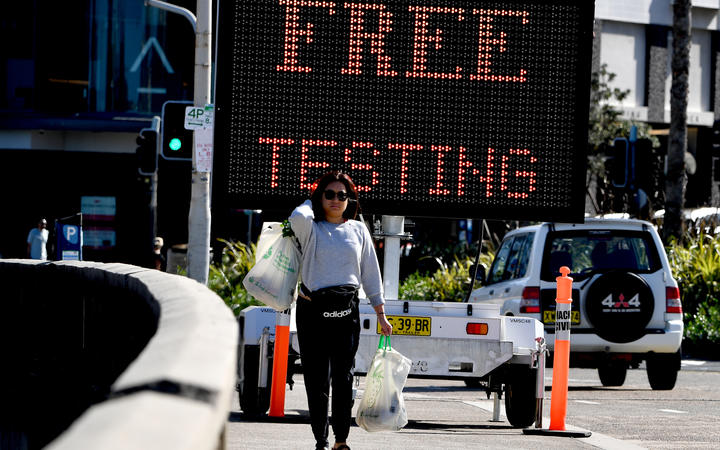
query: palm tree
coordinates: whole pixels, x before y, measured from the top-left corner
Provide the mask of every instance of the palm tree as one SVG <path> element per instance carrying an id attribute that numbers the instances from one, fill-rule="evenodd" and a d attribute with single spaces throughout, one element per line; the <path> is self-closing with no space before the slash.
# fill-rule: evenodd
<path id="1" fill-rule="evenodd" d="M 691 0 L 673 0 L 673 21 L 672 36 L 673 46 L 671 66 L 672 76 L 670 99 L 671 105 L 671 118 L 669 139 L 668 158 L 665 192 L 665 210 L 663 230 L 663 239 L 667 242 L 670 237 L 680 237 L 682 230 L 682 212 L 684 200 L 684 192 L 686 181 L 684 159 L 687 146 L 687 112 L 689 53 L 691 42 L 691 16 L 690 12 Z"/>

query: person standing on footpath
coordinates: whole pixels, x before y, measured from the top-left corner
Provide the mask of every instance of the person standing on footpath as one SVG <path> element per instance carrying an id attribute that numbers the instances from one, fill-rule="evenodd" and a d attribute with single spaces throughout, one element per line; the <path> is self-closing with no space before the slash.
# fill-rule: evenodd
<path id="1" fill-rule="evenodd" d="M 47 260 L 47 254 L 46 245 L 48 241 L 49 233 L 47 229 L 47 220 L 43 218 L 38 221 L 37 227 L 31 230 L 30 231 L 27 238 L 27 257 L 32 259 Z"/>
<path id="2" fill-rule="evenodd" d="M 153 268 L 164 272 L 166 269 L 166 258 L 162 255 L 162 250 L 164 243 L 163 237 L 155 237 L 153 240 L 153 255 L 152 253 Z"/>
<path id="3" fill-rule="evenodd" d="M 298 340 L 313 434 L 316 440 L 316 449 L 328 449 L 328 401 L 330 384 L 332 384 L 332 426 L 335 439 L 334 449 L 350 450 L 346 443 L 350 428 L 353 402 L 352 389 L 354 359 L 358 348 L 360 325 L 358 305 L 358 291 L 361 284 L 375 312 L 383 335 L 391 335 L 392 327 L 385 316 L 382 284 L 380 270 L 371 236 L 365 224 L 355 219 L 359 208 L 357 189 L 348 175 L 340 172 L 329 172 L 317 181 L 309 199 L 295 209 L 289 219 L 293 230 L 299 240 L 302 250 L 301 286 L 297 302 L 296 317 Z"/>

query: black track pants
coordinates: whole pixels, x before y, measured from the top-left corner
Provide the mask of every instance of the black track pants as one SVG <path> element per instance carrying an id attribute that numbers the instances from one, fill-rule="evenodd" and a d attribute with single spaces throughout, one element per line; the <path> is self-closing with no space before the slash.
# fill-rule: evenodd
<path id="1" fill-rule="evenodd" d="M 357 300 L 353 301 L 352 313 L 343 318 L 325 318 L 320 310 L 310 301 L 298 297 L 297 304 L 296 317 L 299 346 L 313 434 L 319 446 L 327 445 L 328 431 L 328 408 L 329 388 L 332 383 L 332 425 L 336 443 L 346 441 L 351 423 L 352 405 L 352 389 L 354 358 L 357 351 L 360 331 Z"/>

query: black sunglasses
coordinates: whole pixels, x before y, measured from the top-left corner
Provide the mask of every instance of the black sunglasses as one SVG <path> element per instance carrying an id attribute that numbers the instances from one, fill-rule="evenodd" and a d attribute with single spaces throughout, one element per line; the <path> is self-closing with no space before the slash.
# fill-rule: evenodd
<path id="1" fill-rule="evenodd" d="M 324 197 L 328 200 L 334 200 L 337 194 L 337 199 L 342 202 L 348 199 L 348 194 L 344 191 L 335 192 L 335 191 L 329 189 L 324 191 Z"/>

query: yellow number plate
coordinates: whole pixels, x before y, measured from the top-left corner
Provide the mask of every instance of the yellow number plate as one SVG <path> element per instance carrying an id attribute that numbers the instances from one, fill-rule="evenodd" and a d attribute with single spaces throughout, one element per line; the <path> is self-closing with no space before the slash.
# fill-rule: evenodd
<path id="1" fill-rule="evenodd" d="M 431 317 L 405 316 L 396 316 L 388 315 L 387 319 L 393 327 L 392 335 L 404 335 L 427 336 L 431 335 Z M 378 322 L 377 332 L 378 334 L 382 331 Z"/>
<path id="2" fill-rule="evenodd" d="M 543 311 L 543 322 L 546 324 L 555 324 L 555 311 L 549 310 Z M 571 311 L 571 324 L 580 324 L 580 315 L 579 311 Z"/>

